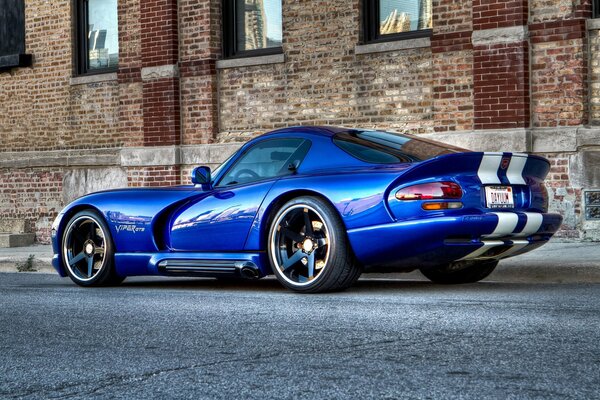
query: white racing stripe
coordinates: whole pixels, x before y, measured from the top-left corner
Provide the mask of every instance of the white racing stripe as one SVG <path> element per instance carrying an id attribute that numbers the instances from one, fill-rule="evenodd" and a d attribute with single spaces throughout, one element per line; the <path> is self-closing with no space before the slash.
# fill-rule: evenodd
<path id="1" fill-rule="evenodd" d="M 513 153 L 506 175 L 508 180 L 510 184 L 522 185 L 526 184 L 522 174 L 528 157 L 526 154 L 517 153 Z"/>
<path id="2" fill-rule="evenodd" d="M 478 169 L 477 174 L 482 184 L 500 184 L 501 182 L 498 175 L 503 157 L 503 153 L 486 152 L 483 156 Z M 528 155 L 523 153 L 513 153 L 506 172 L 506 176 L 509 184 L 518 185 L 525 185 L 526 183 L 523 177 L 523 172 L 528 159 Z"/>
<path id="3" fill-rule="evenodd" d="M 527 221 L 525 226 L 521 232 L 515 234 L 515 236 L 522 237 L 526 237 L 536 233 L 540 228 L 542 224 L 543 220 L 543 214 L 539 213 L 525 212 L 526 218 L 527 216 Z"/>
<path id="4" fill-rule="evenodd" d="M 528 245 L 529 245 L 529 241 L 525 240 L 514 240 L 513 242 L 512 240 L 513 246 L 496 257 L 500 258 L 504 258 L 509 256 L 517 252 L 522 249 Z"/>
<path id="5" fill-rule="evenodd" d="M 498 222 L 495 229 L 492 233 L 487 235 L 483 235 L 483 237 L 488 238 L 495 238 L 499 237 L 508 236 L 512 234 L 516 227 L 518 223 L 518 216 L 516 213 L 504 212 L 493 212 L 498 218 Z"/>
<path id="6" fill-rule="evenodd" d="M 490 249 L 497 246 L 504 245 L 504 241 L 495 241 L 491 240 L 493 241 L 482 241 L 483 245 L 481 247 L 458 260 L 457 261 L 467 260 L 476 258 L 488 251 Z"/>
<path id="7" fill-rule="evenodd" d="M 501 183 L 501 182 L 498 176 L 498 172 L 502 158 L 502 153 L 484 153 L 483 157 L 480 164 L 477 174 L 482 184 L 497 184 Z"/>

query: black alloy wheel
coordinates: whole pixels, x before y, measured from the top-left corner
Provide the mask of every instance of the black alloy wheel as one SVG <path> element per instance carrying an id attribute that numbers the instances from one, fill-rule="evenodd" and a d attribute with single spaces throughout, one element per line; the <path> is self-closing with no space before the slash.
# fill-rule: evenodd
<path id="1" fill-rule="evenodd" d="M 295 291 L 313 293 L 344 290 L 353 284 L 358 278 L 362 270 L 355 260 L 348 243 L 345 228 L 336 210 L 324 200 L 317 197 L 308 196 L 294 199 L 283 205 L 276 214 L 270 227 L 269 240 L 269 255 L 273 270 L 279 281 L 285 286 Z"/>
<path id="2" fill-rule="evenodd" d="M 120 283 L 124 278 L 118 276 L 114 270 L 114 251 L 108 227 L 102 217 L 96 212 L 92 210 L 84 210 L 74 215 L 67 224 L 62 239 L 62 254 L 63 264 L 70 278 L 80 286 L 100 286 Z"/>

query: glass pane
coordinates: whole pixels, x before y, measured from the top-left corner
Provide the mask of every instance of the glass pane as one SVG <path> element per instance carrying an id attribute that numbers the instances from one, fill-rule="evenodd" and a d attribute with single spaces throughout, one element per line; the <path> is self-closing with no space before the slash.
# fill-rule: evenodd
<path id="1" fill-rule="evenodd" d="M 258 144 L 253 147 L 243 155 L 221 180 L 220 185 L 231 185 L 251 182 L 274 177 L 286 175 L 292 172 L 288 168 L 291 162 L 299 164 L 303 159 L 310 146 L 309 142 L 302 139 L 281 139 L 279 140 L 269 140 Z"/>
<path id="2" fill-rule="evenodd" d="M 381 35 L 419 30 L 432 28 L 432 9 L 431 0 L 379 0 L 380 30 Z"/>
<path id="3" fill-rule="evenodd" d="M 466 150 L 411 136 L 391 132 L 350 130 L 345 132 L 341 132 L 335 135 L 333 140 L 336 145 L 351 155 L 358 159 L 369 163 L 382 164 L 416 162 L 436 157 L 440 155 L 458 152 L 466 152 Z"/>
<path id="4" fill-rule="evenodd" d="M 117 6 L 117 0 L 88 0 L 88 70 L 118 67 L 118 29 Z"/>
<path id="5" fill-rule="evenodd" d="M 280 47 L 282 43 L 282 11 L 281 0 L 236 0 L 236 32 L 237 52 L 251 50 L 273 47 Z"/>

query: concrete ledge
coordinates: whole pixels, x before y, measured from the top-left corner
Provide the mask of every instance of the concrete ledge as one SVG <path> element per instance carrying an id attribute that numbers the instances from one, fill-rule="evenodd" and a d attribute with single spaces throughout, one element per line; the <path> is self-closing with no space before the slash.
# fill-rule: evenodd
<path id="1" fill-rule="evenodd" d="M 283 63 L 285 62 L 285 58 L 284 54 L 275 54 L 271 55 L 252 57 L 218 60 L 216 63 L 216 69 L 226 69 L 230 68 L 243 67 L 272 64 Z"/>
<path id="2" fill-rule="evenodd" d="M 33 245 L 35 241 L 35 233 L 0 233 L 0 248 L 5 248 L 24 247 Z"/>
<path id="3" fill-rule="evenodd" d="M 387 42 L 358 45 L 355 46 L 355 54 L 358 55 L 386 52 L 411 49 L 431 47 L 431 42 L 429 37 L 422 38 L 399 40 Z"/>
<path id="4" fill-rule="evenodd" d="M 180 163 L 179 146 L 158 146 L 156 147 L 129 147 L 121 149 L 120 158 L 121 166 L 152 166 L 175 165 Z"/>
<path id="5" fill-rule="evenodd" d="M 600 19 L 590 19 L 586 20 L 586 26 L 587 30 L 600 30 Z"/>
<path id="6" fill-rule="evenodd" d="M 39 151 L 13 152 L 4 152 L 0 153 L 0 168 L 15 168 L 38 167 L 69 166 L 110 166 L 119 164 L 119 149 L 77 149 L 75 150 L 61 150 Z"/>
<path id="7" fill-rule="evenodd" d="M 528 36 L 528 30 L 527 26 L 515 26 L 513 27 L 508 27 L 473 31 L 472 36 L 472 42 L 473 46 L 490 45 L 504 43 L 512 43 L 527 40 Z"/>
<path id="8" fill-rule="evenodd" d="M 95 83 L 106 82 L 113 82 L 111 81 L 117 82 L 117 72 L 108 73 L 92 75 L 80 76 L 70 78 L 70 85 L 82 85 Z"/>
<path id="9" fill-rule="evenodd" d="M 529 134 L 528 129 L 521 129 L 484 130 L 470 131 L 464 131 L 424 134 L 419 136 L 475 151 L 481 151 L 496 152 L 500 151 L 517 152 L 526 152 L 530 150 L 529 141 Z"/>
<path id="10" fill-rule="evenodd" d="M 4 218 L 0 218 L 0 233 L 14 233 L 12 234 L 21 233 L 31 233 L 31 226 L 30 221 L 26 219 Z"/>
<path id="11" fill-rule="evenodd" d="M 177 65 L 173 64 L 174 65 L 165 65 L 153 67 L 145 67 L 141 69 L 141 76 L 144 81 L 156 79 L 167 78 L 174 78 L 179 76 L 179 70 Z"/>
<path id="12" fill-rule="evenodd" d="M 69 169 L 64 172 L 62 184 L 62 194 L 63 204 L 67 204 L 77 198 L 86 194 L 103 190 L 127 187 L 127 173 L 124 168 L 97 166 L 94 168 L 77 168 Z"/>
<path id="13" fill-rule="evenodd" d="M 204 145 L 182 146 L 181 149 L 181 163 L 185 165 L 196 165 L 204 163 L 209 164 L 219 164 L 223 162 L 243 145 L 243 143 L 229 143 L 225 144 L 214 144 Z"/>
<path id="14" fill-rule="evenodd" d="M 581 127 L 555 127 L 557 128 L 513 129 L 462 131 L 426 134 L 422 136 L 435 140 L 476 151 L 511 151 L 541 153 L 573 153 L 586 146 L 600 146 L 600 129 L 596 129 Z"/>
<path id="15" fill-rule="evenodd" d="M 576 144 L 577 148 L 587 146 L 600 146 L 600 128 L 586 128 L 582 129 L 578 129 L 576 137 Z"/>
<path id="16" fill-rule="evenodd" d="M 33 256 L 32 264 L 35 271 L 31 272 L 48 273 L 57 274 L 51 264 L 52 258 L 52 246 L 48 245 L 35 245 L 31 246 L 14 248 L 0 248 L 0 272 L 18 272 L 17 267 L 25 264 L 30 256 Z"/>
<path id="17" fill-rule="evenodd" d="M 532 146 L 531 150 L 534 152 L 546 153 L 561 152 L 575 152 L 577 149 L 577 144 L 578 128 L 558 128 L 540 128 L 531 130 Z"/>
<path id="18" fill-rule="evenodd" d="M 235 142 L 197 145 L 117 148 L 11 152 L 0 153 L 0 168 L 55 167 L 105 167 L 112 166 L 135 167 L 173 165 L 220 164 L 244 144 Z M 598 151 L 600 147 L 600 128 L 565 127 L 561 128 L 511 129 L 441 132 L 420 135 L 423 137 L 476 151 L 504 151 L 546 153 L 574 153 L 585 147 L 592 151 Z"/>

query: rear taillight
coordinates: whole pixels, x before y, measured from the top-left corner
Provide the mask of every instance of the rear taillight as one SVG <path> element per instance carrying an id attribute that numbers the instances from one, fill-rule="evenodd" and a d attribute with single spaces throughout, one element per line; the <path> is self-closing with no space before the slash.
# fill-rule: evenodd
<path id="1" fill-rule="evenodd" d="M 420 184 L 406 187 L 401 189 L 396 192 L 395 197 L 399 200 L 421 200 L 444 199 L 460 199 L 463 193 L 461 187 L 457 184 L 453 182 L 435 182 L 431 183 Z"/>

